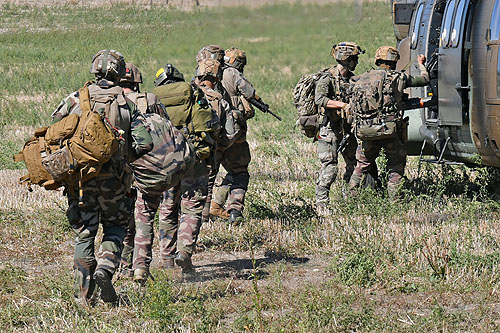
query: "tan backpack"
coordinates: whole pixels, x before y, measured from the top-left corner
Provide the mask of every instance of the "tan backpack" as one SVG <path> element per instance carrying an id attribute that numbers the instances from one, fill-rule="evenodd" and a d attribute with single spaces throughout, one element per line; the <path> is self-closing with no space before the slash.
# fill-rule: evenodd
<path id="1" fill-rule="evenodd" d="M 81 115 L 71 114 L 51 126 L 35 129 L 35 136 L 28 140 L 24 146 L 22 151 L 13 157 L 16 162 L 24 161 L 28 170 L 28 174 L 20 178 L 20 184 L 26 183 L 30 190 L 32 183 L 53 191 L 64 184 L 73 187 L 78 179 L 80 190 L 82 183 L 98 175 L 102 167 L 118 149 L 118 137 L 124 132 L 113 127 L 105 115 L 106 107 L 101 108 L 100 105 L 107 105 L 111 107 L 113 103 L 113 95 L 108 103 L 100 101 L 94 104 L 94 110 L 91 110 L 88 83 L 83 88 L 79 89 L 79 99 L 81 111 Z"/>

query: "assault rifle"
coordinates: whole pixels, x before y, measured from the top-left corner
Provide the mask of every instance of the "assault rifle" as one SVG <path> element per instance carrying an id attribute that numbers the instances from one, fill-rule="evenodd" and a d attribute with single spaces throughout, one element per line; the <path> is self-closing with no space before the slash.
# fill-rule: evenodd
<path id="1" fill-rule="evenodd" d="M 351 132 L 350 132 L 345 135 L 344 135 L 337 148 L 337 154 L 342 153 L 345 149 L 348 143 L 348 141 L 351 135 Z"/>
<path id="2" fill-rule="evenodd" d="M 273 116 L 280 121 L 283 119 L 269 110 L 269 105 L 265 103 L 259 98 L 252 98 L 248 100 L 250 101 L 249 102 L 257 108 L 264 113 L 268 113 Z"/>

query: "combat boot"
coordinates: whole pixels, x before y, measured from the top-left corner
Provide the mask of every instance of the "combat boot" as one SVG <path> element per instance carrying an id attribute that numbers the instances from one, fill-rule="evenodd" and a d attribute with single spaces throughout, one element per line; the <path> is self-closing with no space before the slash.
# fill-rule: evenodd
<path id="1" fill-rule="evenodd" d="M 194 267 L 193 267 L 190 255 L 184 252 L 180 251 L 177 255 L 175 259 L 175 264 L 180 267 L 181 267 L 183 275 L 184 274 L 190 274 L 195 273 Z"/>
<path id="2" fill-rule="evenodd" d="M 210 215 L 216 216 L 219 217 L 226 219 L 229 218 L 229 215 L 227 211 L 219 204 L 212 200 L 210 206 Z"/>
<path id="3" fill-rule="evenodd" d="M 116 292 L 112 284 L 112 279 L 111 274 L 103 269 L 97 269 L 93 277 L 97 285 L 100 289 L 100 294 L 101 298 L 104 302 L 111 303 L 115 303 L 118 299 Z"/>
<path id="4" fill-rule="evenodd" d="M 244 222 L 244 218 L 242 212 L 235 209 L 231 209 L 230 211 L 229 218 L 229 223 L 234 225 L 238 225 Z"/>
<path id="5" fill-rule="evenodd" d="M 143 268 L 136 268 L 134 271 L 134 282 L 140 283 L 141 284 L 145 284 L 149 276 L 149 272 L 147 269 Z"/>
<path id="6" fill-rule="evenodd" d="M 174 258 L 167 258 L 162 260 L 161 268 L 166 269 L 173 269 L 174 267 Z"/>

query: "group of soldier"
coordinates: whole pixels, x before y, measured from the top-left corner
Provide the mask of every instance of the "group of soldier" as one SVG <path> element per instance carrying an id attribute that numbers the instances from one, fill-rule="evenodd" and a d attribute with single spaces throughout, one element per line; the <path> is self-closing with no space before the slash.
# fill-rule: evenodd
<path id="1" fill-rule="evenodd" d="M 346 165 L 343 179 L 347 188 L 352 189 L 361 185 L 373 187 L 379 186 L 378 172 L 375 160 L 383 147 L 387 159 L 388 183 L 387 188 L 389 196 L 393 198 L 397 195 L 403 180 L 407 154 L 405 147 L 405 137 L 407 129 L 403 116 L 403 105 L 399 103 L 382 103 L 387 110 L 383 110 L 385 114 L 395 114 L 396 134 L 389 138 L 373 140 L 361 140 L 356 134 L 352 126 L 356 119 L 356 113 L 352 104 L 351 87 L 355 81 L 361 79 L 361 76 L 354 76 L 354 71 L 358 63 L 358 58 L 364 51 L 354 42 L 343 42 L 332 46 L 331 53 L 337 63 L 321 75 L 316 84 L 315 91 L 315 102 L 320 110 L 319 128 L 317 136 L 318 144 L 318 156 L 321 164 L 316 183 L 316 198 L 318 213 L 323 214 L 328 213 L 329 195 L 330 189 L 337 176 L 338 152 L 342 153 Z M 421 76 L 414 76 L 396 70 L 396 65 L 400 57 L 398 50 L 390 46 L 383 46 L 377 49 L 375 56 L 375 65 L 381 70 L 386 72 L 385 76 L 392 78 L 389 99 L 398 94 L 400 100 L 406 87 L 426 86 L 429 82 L 429 76 L 425 67 L 425 56 L 419 54 L 417 61 Z"/>
<path id="2" fill-rule="evenodd" d="M 247 120 L 254 116 L 253 103 L 262 103 L 251 83 L 243 76 L 246 54 L 238 48 L 223 49 L 216 45 L 209 45 L 198 51 L 195 77 L 187 83 L 182 73 L 171 63 L 157 70 L 153 93 L 141 92 L 142 74 L 134 64 L 126 63 L 122 54 L 115 50 L 101 50 L 93 58 L 90 72 L 95 75 L 95 82 L 88 84 L 90 106 L 100 105 L 107 123 L 120 134 L 121 144 L 109 161 L 100 166 L 96 176 L 80 185 L 80 193 L 66 189 L 68 200 L 67 218 L 76 234 L 74 253 L 75 298 L 86 305 L 95 300 L 98 294 L 104 302 L 116 303 L 118 299 L 112 280 L 116 271 L 142 284 L 150 277 L 149 269 L 152 261 L 153 221 L 159 209 L 160 266 L 165 269 L 181 268 L 183 274 L 194 274 L 192 258 L 201 225 L 212 216 L 224 218 L 233 225 L 243 222 L 244 201 L 249 181 L 250 148 L 246 139 Z M 356 43 L 345 42 L 334 45 L 331 52 L 338 64 L 326 71 L 316 84 L 315 101 L 321 111 L 317 136 L 319 157 L 321 165 L 316 184 L 317 205 L 319 210 L 328 208 L 330 188 L 337 175 L 338 151 L 342 152 L 346 165 L 344 180 L 351 189 L 362 182 L 375 183 L 378 176 L 375 160 L 381 149 L 385 150 L 389 175 L 389 194 L 394 196 L 403 178 L 406 159 L 403 135 L 375 141 L 357 141 L 351 127 L 354 112 L 349 110 L 349 90 L 362 49 Z M 381 47 L 376 51 L 375 64 L 395 77 L 396 87 L 401 93 L 407 87 L 427 85 L 429 78 L 424 66 L 425 56 L 419 56 L 418 60 L 421 76 L 414 77 L 394 70 L 400 55 L 394 47 Z M 53 121 L 57 122 L 69 115 L 82 113 L 82 100 L 78 91 L 67 96 L 52 114 Z M 155 170 L 164 160 L 167 155 L 172 165 L 183 165 L 176 173 L 158 180 L 162 170 Z M 103 238 L 96 256 L 93 250 L 99 224 L 103 226 Z M 224 177 L 218 176 L 221 163 L 227 173 Z M 398 133 L 407 129 L 398 121 Z M 338 149 L 342 137 L 344 149 Z"/>
<path id="3" fill-rule="evenodd" d="M 159 209 L 160 266 L 165 269 L 180 267 L 184 275 L 195 273 L 191 260 L 201 225 L 212 216 L 222 217 L 232 224 L 243 223 L 244 202 L 249 180 L 248 166 L 251 159 L 249 146 L 246 139 L 247 121 L 255 115 L 251 102 L 263 103 L 255 93 L 255 89 L 242 73 L 246 64 L 246 54 L 236 47 L 225 50 L 215 44 L 201 48 L 196 57 L 197 65 L 194 78 L 187 83 L 182 73 L 171 63 L 157 70 L 153 93 L 141 92 L 142 74 L 134 64 L 126 63 L 122 54 L 115 50 L 101 50 L 93 57 L 90 73 L 95 74 L 95 81 L 87 84 L 91 108 L 98 108 L 108 125 L 120 134 L 119 148 L 91 179 L 79 184 L 80 191 L 72 191 L 69 185 L 65 191 L 68 198 L 67 218 L 76 234 L 74 256 L 75 298 L 82 304 L 93 303 L 99 296 L 105 302 L 116 304 L 118 297 L 112 282 L 115 273 L 130 277 L 142 284 L 150 277 L 149 268 L 152 260 L 153 226 L 155 215 Z M 78 90 L 65 98 L 52 114 L 53 123 L 57 122 L 72 114 L 82 115 L 82 98 Z M 173 169 L 178 165 L 183 166 L 167 177 L 158 169 L 163 167 L 165 158 Z M 94 246 L 99 224 L 103 226 L 103 237 L 96 256 Z M 221 163 L 228 173 L 223 177 L 218 174 Z"/>

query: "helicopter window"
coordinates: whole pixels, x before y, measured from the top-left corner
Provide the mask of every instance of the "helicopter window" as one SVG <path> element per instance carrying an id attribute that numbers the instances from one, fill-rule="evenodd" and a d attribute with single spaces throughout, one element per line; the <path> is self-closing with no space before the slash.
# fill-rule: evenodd
<path id="1" fill-rule="evenodd" d="M 497 0 L 494 7 L 491 19 L 490 27 L 491 31 L 491 38 L 492 40 L 496 40 L 500 39 L 500 0 Z"/>
<path id="2" fill-rule="evenodd" d="M 453 47 L 457 47 L 459 43 L 462 28 L 462 24 L 464 17 L 466 4 L 470 1 L 468 0 L 461 0 L 456 11 L 455 17 L 453 25 L 453 29 L 451 31 L 451 46 Z"/>
<path id="3" fill-rule="evenodd" d="M 447 48 L 448 44 L 451 26 L 455 7 L 455 0 L 451 0 L 448 4 L 446 9 L 443 28 L 441 35 L 441 45 L 443 48 Z"/>
<path id="4" fill-rule="evenodd" d="M 424 5 L 423 7 L 423 3 L 421 3 L 418 8 L 417 11 L 414 22 L 413 23 L 413 33 L 411 39 L 411 48 L 414 49 L 416 48 L 419 36 L 419 31 L 421 24 L 421 19 L 423 11 Z"/>

